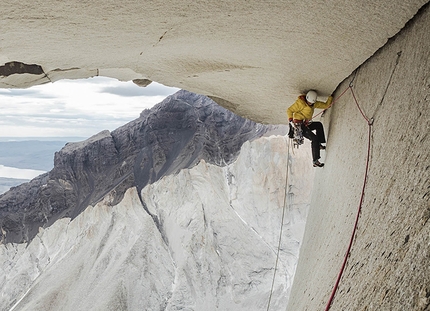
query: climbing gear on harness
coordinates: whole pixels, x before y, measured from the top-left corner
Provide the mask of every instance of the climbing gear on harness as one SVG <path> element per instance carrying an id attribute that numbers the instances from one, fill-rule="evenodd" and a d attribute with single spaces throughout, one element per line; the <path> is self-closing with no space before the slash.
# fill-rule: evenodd
<path id="1" fill-rule="evenodd" d="M 304 143 L 303 131 L 302 130 L 301 123 L 298 123 L 290 122 L 290 130 L 292 126 L 293 132 L 293 133 L 289 132 L 289 137 L 293 139 L 294 144 L 292 145 L 297 148 Z M 291 135 L 292 134 L 294 135 Z M 292 136 L 294 137 L 291 137 Z"/>
<path id="2" fill-rule="evenodd" d="M 326 148 L 326 146 L 322 145 L 320 145 L 320 150 L 325 150 Z"/>
<path id="3" fill-rule="evenodd" d="M 306 95 L 306 99 L 310 104 L 314 104 L 315 103 L 317 99 L 317 95 L 316 91 L 312 90 L 311 90 L 309 91 L 308 91 Z"/>

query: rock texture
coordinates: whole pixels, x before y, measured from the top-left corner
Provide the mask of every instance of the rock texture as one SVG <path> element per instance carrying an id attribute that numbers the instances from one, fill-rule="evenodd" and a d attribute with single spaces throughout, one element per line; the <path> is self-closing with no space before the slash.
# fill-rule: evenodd
<path id="1" fill-rule="evenodd" d="M 366 114 L 373 118 L 370 171 L 358 230 L 346 270 L 331 310 L 429 310 L 429 251 L 428 138 L 429 118 L 426 109 L 429 104 L 429 6 L 426 1 L 307 1 L 269 2 L 258 1 L 210 2 L 155 1 L 151 7 L 135 2 L 112 3 L 104 1 L 55 3 L 37 0 L 25 6 L 7 0 L 3 5 L 0 62 L 5 64 L 13 61 L 41 66 L 44 74 L 20 73 L 2 77 L 2 87 L 23 87 L 61 79 L 103 75 L 126 79 L 146 79 L 208 95 L 242 115 L 273 123 L 285 122 L 284 110 L 302 90 L 314 88 L 327 95 L 340 83 L 337 94 L 347 86 L 352 78 L 342 81 L 369 57 L 357 74 L 353 87 Z M 340 267 L 352 229 L 363 180 L 368 127 L 354 106 L 351 94 L 343 96 L 324 118 L 328 133 L 326 165 L 318 174 L 303 247 L 288 310 L 319 310 L 324 308 Z M 31 294 L 35 293 L 40 306 L 58 306 L 66 297 L 61 295 L 74 284 L 67 283 L 44 289 L 44 284 L 31 286 L 40 269 L 43 256 L 43 242 L 35 248 L 35 253 L 28 253 L 29 271 L 35 272 L 23 274 L 18 269 L 9 282 L 17 308 L 30 308 Z M 168 236 L 163 236 L 163 216 L 168 213 L 148 204 L 144 215 L 151 226 L 158 221 L 156 240 L 169 242 Z M 125 281 L 106 291 L 117 309 L 125 309 L 125 297 L 139 297 L 123 289 Z M 18 250 L 1 247 L 12 263 L 23 257 L 21 251 L 26 246 L 14 244 Z M 181 309 L 192 309 L 201 288 L 190 286 L 197 296 L 186 294 L 187 304 L 170 304 Z M 93 267 L 106 272 L 110 260 L 95 256 Z M 85 188 L 80 200 L 98 200 L 96 193 Z M 167 302 L 158 297 L 153 298 L 161 309 L 177 298 L 173 293 Z M 100 253 L 122 258 L 119 254 L 96 248 L 83 254 Z M 237 245 L 242 239 L 226 237 L 225 247 Z M 112 193 L 111 205 L 130 198 Z M 84 264 L 74 267 L 75 275 L 87 275 Z M 175 270 L 169 262 L 161 261 L 166 267 L 164 279 Z M 232 282 L 230 288 L 245 291 L 242 282 Z M 421 7 L 420 11 L 401 33 L 396 34 Z M 191 239 L 198 258 L 202 246 Z M 217 241 L 209 233 L 202 241 Z M 87 290 L 95 287 L 97 282 L 88 281 Z M 372 56 L 393 35 L 394 39 Z M 69 261 L 82 263 L 81 255 Z M 56 248 L 48 247 L 56 254 L 63 254 Z M 193 264 L 176 258 L 184 266 Z M 195 267 L 214 268 L 206 263 Z M 91 235 L 94 230 L 87 230 L 82 236 Z M 93 176 L 84 182 L 91 186 Z M 131 254 L 142 255 L 131 247 Z M 49 280 L 58 280 L 54 272 Z M 158 283 L 151 286 L 157 290 L 161 288 Z M 28 282 L 26 287 L 13 285 Z M 185 281 L 175 283 L 183 288 Z M 125 279 L 135 281 L 127 273 Z M 133 199 L 139 202 L 139 192 Z M 97 297 L 101 290 L 89 296 Z M 206 215 L 201 208 L 198 215 Z M 72 248 L 65 253 L 74 254 Z M 160 252 L 168 253 L 162 246 Z M 191 279 L 193 275 L 181 274 Z"/>
<path id="2" fill-rule="evenodd" d="M 244 119 L 219 106 L 207 97 L 181 90 L 150 110 L 145 110 L 138 119 L 112 132 L 104 131 L 83 142 L 69 143 L 55 155 L 54 167 L 50 172 L 30 182 L 14 188 L 0 196 L 0 226 L 2 230 L 1 239 L 7 242 L 29 242 L 41 227 L 49 226 L 58 219 L 65 217 L 74 218 L 88 206 L 97 203 L 108 193 L 114 190 L 115 196 L 114 204 L 118 203 L 127 189 L 136 186 L 139 192 L 148 184 L 154 182 L 167 175 L 177 173 L 182 169 L 192 167 L 202 159 L 209 163 L 224 165 L 232 162 L 237 156 L 243 143 L 268 133 L 283 132 L 282 127 L 266 126 Z"/>
<path id="3" fill-rule="evenodd" d="M 293 278 L 309 202 L 311 183 L 305 182 L 302 173 L 312 179 L 312 168 L 309 164 L 309 148 L 289 153 L 286 137 L 272 136 L 245 143 L 237 159 L 232 163 L 222 167 L 210 164 L 203 160 L 196 166 L 165 177 L 147 186 L 139 193 L 135 187 L 128 189 L 117 204 L 115 190 L 106 195 L 103 200 L 87 208 L 74 219 L 64 218 L 43 230 L 29 243 L 0 245 L 0 309 L 13 311 L 80 310 L 201 310 L 261 310 L 267 308 L 273 279 L 284 200 L 288 203 L 285 211 L 283 233 L 270 310 L 279 310 L 286 304 Z M 286 179 L 287 167 L 291 171 Z"/>
<path id="4" fill-rule="evenodd" d="M 430 103 L 430 35 L 428 28 L 430 21 L 430 7 L 426 6 L 406 28 L 362 66 L 357 71 L 353 84 L 354 93 L 366 116 L 373 119 L 371 130 L 371 156 L 367 183 L 357 230 L 351 253 L 332 306 L 330 310 L 410 310 L 419 311 L 430 310 L 430 187 L 430 139 L 429 135 L 430 117 L 428 110 Z M 316 175 L 314 192 L 303 245 L 288 310 L 324 310 L 340 269 L 352 232 L 364 179 L 368 138 L 368 125 L 357 108 L 352 94 L 348 91 L 323 119 L 329 128 L 326 166 Z M 347 88 L 354 75 L 339 86 L 338 95 Z"/>
<path id="5" fill-rule="evenodd" d="M 294 101 L 299 93 L 311 88 L 317 88 L 323 96 L 332 93 L 336 86 L 391 38 L 411 19 L 428 0 L 353 1 L 345 0 L 320 1 L 308 0 L 274 1 L 248 0 L 220 1 L 155 0 L 150 2 L 128 1 L 119 2 L 100 0 L 85 2 L 74 0 L 65 2 L 38 0 L 23 5 L 13 0 L 3 0 L 0 21 L 1 34 L 0 68 L 13 64 L 21 64 L 23 70 L 13 72 L 0 70 L 0 87 L 26 87 L 67 78 L 85 78 L 98 75 L 126 80 L 145 79 L 211 96 L 221 103 L 229 103 L 236 113 L 259 122 L 275 124 L 285 123 L 285 106 Z"/>

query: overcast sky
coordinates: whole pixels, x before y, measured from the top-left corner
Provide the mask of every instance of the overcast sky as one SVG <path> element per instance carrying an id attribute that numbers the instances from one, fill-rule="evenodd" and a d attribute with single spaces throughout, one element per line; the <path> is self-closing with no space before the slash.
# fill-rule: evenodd
<path id="1" fill-rule="evenodd" d="M 132 81 L 126 82 L 121 82 L 117 80 L 103 77 L 96 77 L 82 80 L 62 80 L 52 83 L 36 86 L 26 89 L 0 89 L 0 137 L 89 137 L 103 130 L 113 130 L 138 117 L 141 111 L 151 107 L 160 102 L 169 95 L 175 93 L 179 89 L 166 87 L 154 82 L 145 88 L 135 85 Z"/>

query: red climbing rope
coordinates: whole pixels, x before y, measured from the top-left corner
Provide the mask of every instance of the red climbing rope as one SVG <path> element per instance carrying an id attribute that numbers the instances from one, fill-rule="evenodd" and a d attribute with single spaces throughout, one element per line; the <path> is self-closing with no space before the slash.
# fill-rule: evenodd
<path id="1" fill-rule="evenodd" d="M 370 119 L 366 116 L 362 110 L 359 105 L 356 97 L 354 92 L 353 91 L 352 86 L 351 85 L 349 88 L 350 89 L 356 104 L 359 110 L 363 117 L 367 122 L 368 124 L 370 123 L 371 125 Z"/>
<path id="2" fill-rule="evenodd" d="M 348 88 L 346 88 L 337 98 L 333 99 L 333 100 L 329 107 L 328 107 L 311 118 L 311 120 L 322 114 L 328 109 L 332 106 L 333 106 L 336 101 L 338 100 L 347 92 Z"/>
<path id="3" fill-rule="evenodd" d="M 348 247 L 347 251 L 346 251 L 343 263 L 332 292 L 328 302 L 326 306 L 325 311 L 329 310 L 333 301 L 335 294 L 337 290 L 348 259 L 352 246 L 356 231 L 364 197 L 367 180 L 369 166 L 371 147 L 371 127 L 373 122 L 373 118 L 369 119 L 363 112 L 359 105 L 356 97 L 353 91 L 351 83 L 348 89 L 350 89 L 356 104 L 359 110 L 363 117 L 366 121 L 368 125 L 368 140 L 367 153 L 365 173 L 364 180 L 361 193 L 360 201 L 353 230 Z"/>

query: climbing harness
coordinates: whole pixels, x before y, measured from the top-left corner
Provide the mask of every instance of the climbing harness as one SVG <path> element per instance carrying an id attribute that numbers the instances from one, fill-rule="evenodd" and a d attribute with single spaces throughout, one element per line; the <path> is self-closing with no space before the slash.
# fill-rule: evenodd
<path id="1" fill-rule="evenodd" d="M 293 137 L 291 138 L 293 142 L 293 147 L 297 148 L 304 143 L 304 138 L 302 129 L 300 124 L 295 124 L 294 122 L 290 122 L 291 127 L 292 125 L 293 131 Z M 312 117 L 313 118 L 307 122 L 311 123 L 313 119 L 322 114 L 333 105 L 337 101 L 347 92 L 348 88 L 347 87 L 337 98 L 333 99 L 333 100 L 329 107 L 328 107 L 319 113 Z M 350 84 L 351 88 L 352 86 L 352 82 L 355 78 L 355 74 L 354 77 Z"/>
<path id="2" fill-rule="evenodd" d="M 293 140 L 293 146 L 297 148 L 304 143 L 304 138 L 302 129 L 300 124 L 295 124 L 292 122 L 290 122 L 290 123 L 293 128 L 293 132 L 294 132 L 292 140 Z"/>
<path id="3" fill-rule="evenodd" d="M 283 207 L 281 219 L 281 224 L 279 237 L 275 264 L 274 271 L 271 288 L 267 307 L 267 311 L 269 311 L 270 306 L 273 293 L 274 286 L 279 258 L 280 251 L 281 247 L 281 243 L 283 230 L 285 214 L 286 206 L 286 201 L 288 189 L 289 166 L 290 148 L 288 141 L 287 140 L 287 161 L 285 179 L 285 189 L 284 194 Z"/>

